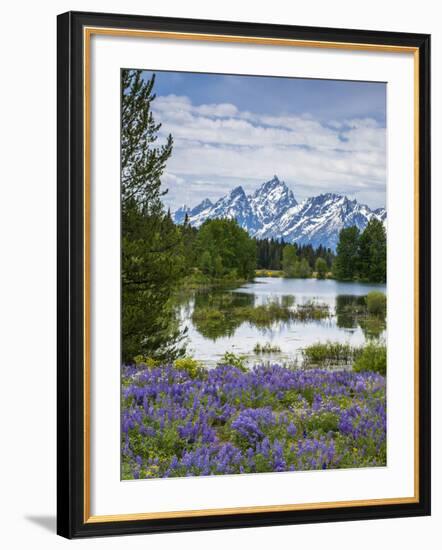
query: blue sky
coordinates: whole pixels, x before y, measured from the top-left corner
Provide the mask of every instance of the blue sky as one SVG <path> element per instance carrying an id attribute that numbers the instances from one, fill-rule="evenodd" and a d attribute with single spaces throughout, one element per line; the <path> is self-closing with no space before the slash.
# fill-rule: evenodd
<path id="1" fill-rule="evenodd" d="M 163 178 L 164 186 L 169 189 L 164 202 L 173 209 L 185 204 L 192 206 L 207 197 L 215 200 L 240 184 L 248 193 L 275 174 L 291 188 L 298 200 L 326 192 L 343 193 L 373 207 L 385 206 L 386 168 L 386 85 L 382 83 L 189 73 L 155 71 L 156 79 L 154 90 L 157 96 L 152 105 L 156 121 L 162 123 L 161 140 L 170 132 L 174 138 L 174 149 Z M 153 72 L 145 70 L 144 77 L 149 78 Z"/>

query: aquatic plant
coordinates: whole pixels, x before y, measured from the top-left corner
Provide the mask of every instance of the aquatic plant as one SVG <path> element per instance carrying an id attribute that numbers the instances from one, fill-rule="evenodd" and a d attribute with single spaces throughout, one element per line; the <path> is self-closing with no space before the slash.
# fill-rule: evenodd
<path id="1" fill-rule="evenodd" d="M 372 291 L 367 294 L 366 298 L 367 308 L 369 314 L 378 316 L 385 319 L 386 312 L 387 300 L 386 296 L 383 292 L 377 291 Z"/>
<path id="2" fill-rule="evenodd" d="M 354 347 L 347 343 L 335 342 L 328 341 L 324 343 L 318 342 L 305 347 L 302 351 L 303 359 L 305 365 L 319 365 L 342 364 L 349 364 L 362 353 L 362 349 L 359 347 Z"/>
<path id="3" fill-rule="evenodd" d="M 253 350 L 256 354 L 275 353 L 277 353 L 281 351 L 280 347 L 276 345 L 269 342 L 265 344 L 260 344 L 258 341 L 255 346 Z"/>

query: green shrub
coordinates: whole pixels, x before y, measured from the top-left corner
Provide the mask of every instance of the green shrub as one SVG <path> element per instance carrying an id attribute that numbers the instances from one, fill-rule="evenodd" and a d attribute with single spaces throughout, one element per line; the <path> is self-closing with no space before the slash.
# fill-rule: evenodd
<path id="1" fill-rule="evenodd" d="M 380 318 L 376 316 L 368 316 L 367 318 L 359 320 L 359 324 L 366 338 L 372 339 L 373 338 L 379 338 L 386 327 L 385 319 Z"/>
<path id="2" fill-rule="evenodd" d="M 375 316 L 385 317 L 386 313 L 386 295 L 379 291 L 370 291 L 366 297 L 368 313 L 371 315 L 377 315 Z"/>
<path id="3" fill-rule="evenodd" d="M 188 373 L 190 377 L 195 378 L 202 373 L 203 369 L 200 362 L 195 359 L 191 357 L 180 358 L 175 360 L 173 364 L 177 370 L 182 370 Z"/>
<path id="4" fill-rule="evenodd" d="M 138 355 L 134 357 L 134 361 L 136 365 L 141 365 L 146 366 L 149 368 L 154 368 L 160 365 L 160 360 L 151 357 L 140 355 Z"/>
<path id="5" fill-rule="evenodd" d="M 306 428 L 311 431 L 319 431 L 325 433 L 332 431 L 337 431 L 339 423 L 339 415 L 335 413 L 329 412 L 323 412 L 321 413 L 314 414 L 306 420 Z"/>
<path id="6" fill-rule="evenodd" d="M 326 304 L 317 303 L 310 301 L 303 304 L 298 305 L 296 310 L 292 316 L 296 319 L 302 321 L 318 320 L 330 317 L 329 306 Z"/>
<path id="7" fill-rule="evenodd" d="M 257 354 L 261 353 L 273 353 L 280 352 L 281 350 L 279 346 L 275 345 L 273 345 L 269 342 L 263 345 L 258 342 L 255 346 L 253 351 Z"/>
<path id="8" fill-rule="evenodd" d="M 326 343 L 322 343 L 318 342 L 304 348 L 303 353 L 304 360 L 306 364 L 344 363 L 347 363 L 355 359 L 361 352 L 360 348 L 356 348 L 347 343 L 344 343 L 327 341 Z"/>
<path id="9" fill-rule="evenodd" d="M 324 258 L 320 257 L 318 257 L 315 264 L 316 276 L 319 279 L 325 279 L 327 275 L 328 269 L 327 263 Z"/>
<path id="10" fill-rule="evenodd" d="M 226 352 L 225 353 L 218 362 L 219 365 L 229 365 L 235 367 L 243 372 L 247 372 L 247 369 L 245 365 L 245 361 L 246 357 L 238 355 L 232 352 Z"/>
<path id="11" fill-rule="evenodd" d="M 197 321 L 201 320 L 208 321 L 224 321 L 225 317 L 223 312 L 214 308 L 207 307 L 195 309 L 192 315 L 192 320 Z"/>
<path id="12" fill-rule="evenodd" d="M 387 360 L 386 346 L 372 342 L 366 345 L 363 349 L 361 354 L 355 361 L 353 365 L 353 369 L 358 372 L 367 371 L 373 371 L 384 375 L 386 374 Z"/>

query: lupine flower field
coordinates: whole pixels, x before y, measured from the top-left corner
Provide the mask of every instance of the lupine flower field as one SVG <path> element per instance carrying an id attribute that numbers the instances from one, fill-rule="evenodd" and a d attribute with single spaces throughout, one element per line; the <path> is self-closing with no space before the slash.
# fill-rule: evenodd
<path id="1" fill-rule="evenodd" d="M 228 365 L 220 365 L 212 369 L 199 368 L 191 371 L 171 365 L 151 366 L 140 364 L 122 366 L 122 479 L 134 479 L 199 476 L 386 466 L 386 378 L 379 373 L 348 370 L 294 369 L 276 364 L 259 365 L 247 370 Z"/>

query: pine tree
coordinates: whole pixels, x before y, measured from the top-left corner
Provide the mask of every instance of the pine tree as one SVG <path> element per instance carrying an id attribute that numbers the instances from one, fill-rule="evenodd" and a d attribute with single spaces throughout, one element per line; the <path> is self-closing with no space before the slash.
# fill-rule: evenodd
<path id="1" fill-rule="evenodd" d="M 284 246 L 283 252 L 282 263 L 282 268 L 286 277 L 296 277 L 298 272 L 299 261 L 296 254 L 296 249 L 293 245 L 287 244 L 289 245 Z"/>
<path id="2" fill-rule="evenodd" d="M 334 274 L 337 279 L 342 280 L 352 280 L 357 276 L 359 235 L 359 230 L 355 225 L 350 227 L 344 228 L 340 231 L 339 240 L 337 247 L 337 255 L 334 264 Z"/>
<path id="3" fill-rule="evenodd" d="M 360 277 L 369 281 L 381 283 L 386 281 L 386 234 L 384 226 L 382 222 L 376 219 L 371 219 L 367 225 L 359 240 L 359 263 Z"/>
<path id="4" fill-rule="evenodd" d="M 328 270 L 327 263 L 325 259 L 321 257 L 318 257 L 315 264 L 316 276 L 319 279 L 325 279 Z"/>
<path id="5" fill-rule="evenodd" d="M 131 361 L 135 355 L 142 354 L 168 360 L 182 353 L 180 343 L 182 338 L 171 301 L 172 290 L 182 275 L 182 244 L 180 232 L 164 209 L 162 202 L 161 177 L 172 151 L 172 136 L 168 137 L 164 145 L 156 145 L 160 124 L 155 123 L 150 106 L 155 98 L 153 91 L 155 76 L 145 82 L 141 71 L 123 70 L 122 75 L 121 106 L 122 110 L 121 141 L 122 264 L 122 361 Z"/>

